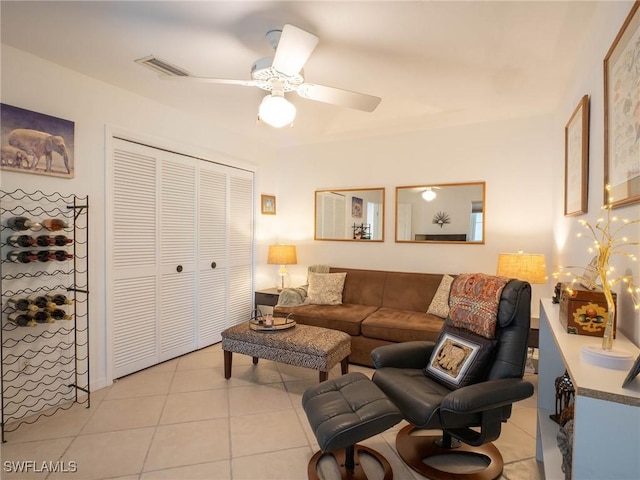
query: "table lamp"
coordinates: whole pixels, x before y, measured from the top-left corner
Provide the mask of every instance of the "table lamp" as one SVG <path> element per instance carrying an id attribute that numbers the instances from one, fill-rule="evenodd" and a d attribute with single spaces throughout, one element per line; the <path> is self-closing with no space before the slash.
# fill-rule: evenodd
<path id="1" fill-rule="evenodd" d="M 288 265 L 297 264 L 296 246 L 292 245 L 270 245 L 269 247 L 267 263 L 270 264 L 280 265 L 278 272 L 278 276 L 280 276 L 280 285 L 277 287 L 278 291 L 282 291 L 285 287 L 285 277 L 289 274 L 285 266 Z"/>
<path id="2" fill-rule="evenodd" d="M 521 251 L 517 253 L 505 253 L 499 254 L 497 271 L 497 275 L 526 281 L 532 284 L 545 284 L 547 281 L 545 258 L 543 254 L 526 254 Z"/>
<path id="3" fill-rule="evenodd" d="M 497 275 L 529 282 L 531 284 L 545 284 L 547 281 L 545 258 L 543 254 L 526 254 L 521 251 L 517 253 L 507 253 L 499 254 L 498 260 Z M 535 373 L 535 369 L 532 358 L 528 354 L 525 369 L 525 373 Z"/>

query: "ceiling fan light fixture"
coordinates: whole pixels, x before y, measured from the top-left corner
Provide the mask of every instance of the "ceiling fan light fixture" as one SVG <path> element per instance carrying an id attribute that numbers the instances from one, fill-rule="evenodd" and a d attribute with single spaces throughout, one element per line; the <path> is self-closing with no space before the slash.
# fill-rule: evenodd
<path id="1" fill-rule="evenodd" d="M 422 193 L 422 198 L 427 202 L 431 201 L 435 199 L 437 195 L 436 192 L 431 189 L 431 187 L 427 187 Z"/>
<path id="2" fill-rule="evenodd" d="M 281 94 L 280 95 L 275 92 L 272 94 L 266 95 L 259 106 L 259 119 L 272 127 L 279 128 L 292 123 L 296 115 L 296 107 Z"/>

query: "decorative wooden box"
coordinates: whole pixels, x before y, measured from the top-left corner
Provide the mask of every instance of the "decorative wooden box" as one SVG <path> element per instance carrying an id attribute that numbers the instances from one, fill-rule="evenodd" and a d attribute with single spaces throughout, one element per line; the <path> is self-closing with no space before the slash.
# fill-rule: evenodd
<path id="1" fill-rule="evenodd" d="M 608 312 L 607 303 L 602 289 L 598 287 L 594 290 L 590 290 L 577 284 L 570 285 L 563 283 L 560 296 L 560 321 L 568 333 L 573 334 L 603 337 Z M 615 339 L 617 311 L 614 317 L 613 334 Z M 613 301 L 617 302 L 615 293 L 613 293 Z"/>

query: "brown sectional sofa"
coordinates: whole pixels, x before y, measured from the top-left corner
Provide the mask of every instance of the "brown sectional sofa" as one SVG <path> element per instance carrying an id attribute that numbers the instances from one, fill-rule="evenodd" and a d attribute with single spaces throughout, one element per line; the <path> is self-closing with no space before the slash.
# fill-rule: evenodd
<path id="1" fill-rule="evenodd" d="M 417 273 L 408 273 L 331 267 L 330 272 L 346 272 L 342 299 L 343 303 L 339 305 L 323 305 L 307 304 L 296 306 L 276 306 L 275 313 L 282 314 L 292 313 L 295 320 L 299 323 L 338 330 L 351 334 L 352 340 L 350 362 L 363 365 L 373 366 L 370 356 L 371 351 L 376 347 L 387 344 L 413 340 L 436 340 L 444 322 L 444 318 L 426 313 L 444 274 Z"/>

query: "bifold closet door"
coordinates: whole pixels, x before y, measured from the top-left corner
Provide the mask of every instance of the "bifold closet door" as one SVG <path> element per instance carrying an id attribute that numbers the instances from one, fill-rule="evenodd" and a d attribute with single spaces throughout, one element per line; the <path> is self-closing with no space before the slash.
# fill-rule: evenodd
<path id="1" fill-rule="evenodd" d="M 253 268 L 253 176 L 246 171 L 236 170 L 230 174 L 229 184 L 230 194 L 230 201 L 229 216 L 230 220 L 229 237 L 229 286 L 227 324 L 231 326 L 248 320 L 251 316 L 253 301 L 253 290 L 252 286 Z"/>
<path id="2" fill-rule="evenodd" d="M 226 328 L 227 320 L 227 288 L 228 260 L 227 256 L 228 234 L 228 206 L 229 202 L 228 187 L 228 175 L 220 165 L 204 162 L 199 164 L 199 199 L 198 260 L 199 299 L 197 304 L 198 312 L 198 322 L 197 347 L 200 348 L 221 341 L 221 332 Z"/>
<path id="3" fill-rule="evenodd" d="M 196 311 L 197 291 L 196 218 L 197 200 L 196 167 L 198 160 L 163 152 L 160 161 L 159 222 L 160 226 L 159 235 L 160 252 L 159 259 L 159 309 L 158 313 L 159 329 L 159 361 L 163 361 L 197 349 L 196 334 L 197 315 Z"/>
<path id="4" fill-rule="evenodd" d="M 107 266 L 111 279 L 110 295 L 106 299 L 112 327 L 113 376 L 116 378 L 158 363 L 159 352 L 158 305 L 158 257 L 159 251 L 157 214 L 158 176 L 159 160 L 153 151 L 132 143 L 114 139 L 112 171 L 111 230 L 112 255 L 106 257 L 111 259 L 111 267 Z"/>
<path id="5" fill-rule="evenodd" d="M 109 275 L 111 279 L 107 309 L 112 321 L 114 379 L 188 352 L 221 341 L 221 333 L 225 327 L 250 319 L 253 297 L 253 172 L 193 158 L 114 138 L 111 224 L 113 237 L 113 252 Z"/>

